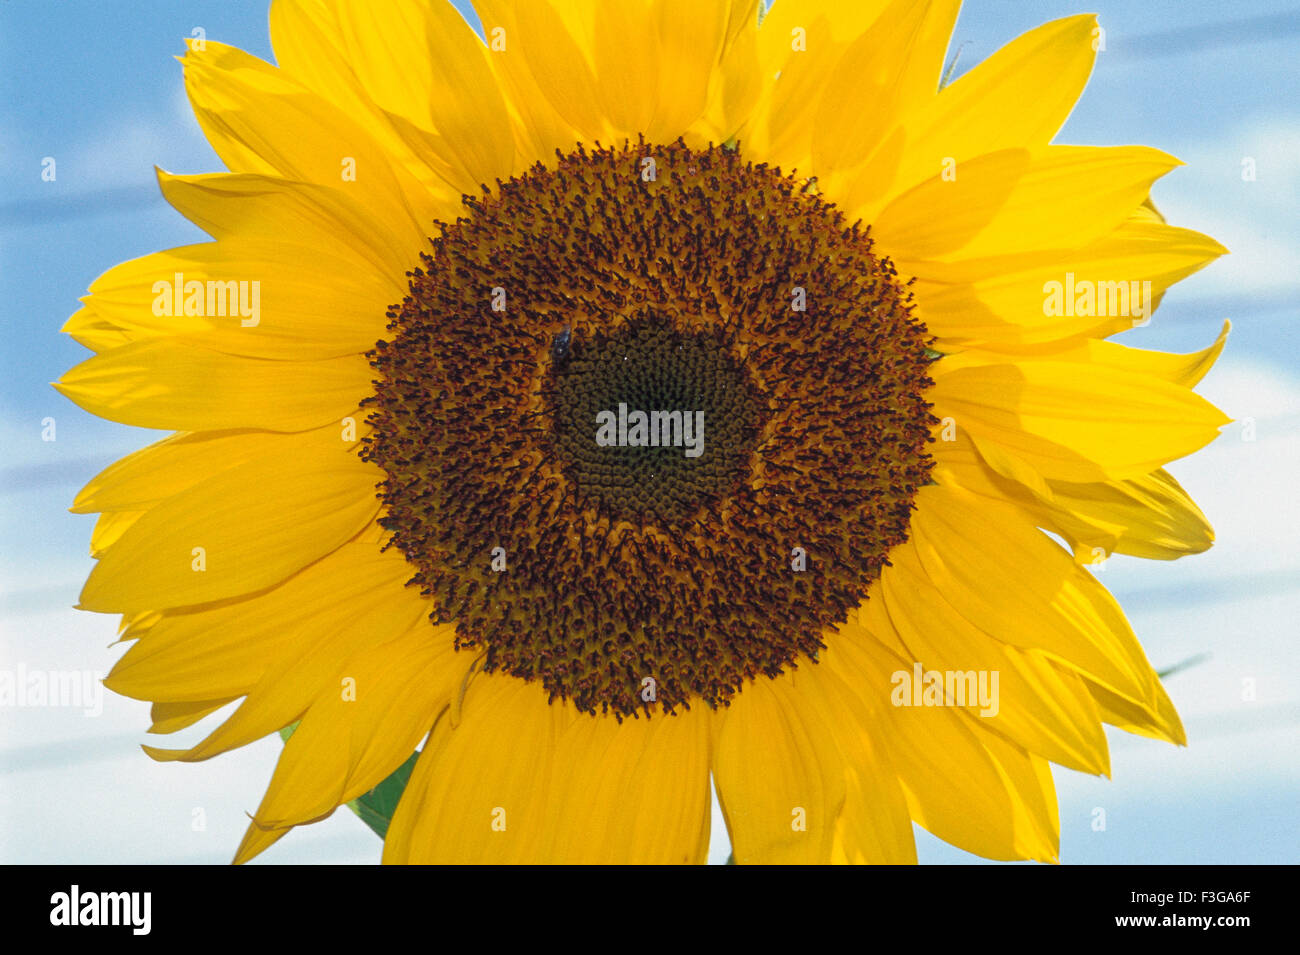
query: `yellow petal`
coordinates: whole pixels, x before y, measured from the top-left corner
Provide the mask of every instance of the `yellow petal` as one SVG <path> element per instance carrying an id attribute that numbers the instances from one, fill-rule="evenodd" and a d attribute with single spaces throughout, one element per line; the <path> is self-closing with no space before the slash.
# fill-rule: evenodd
<path id="1" fill-rule="evenodd" d="M 154 702 L 151 708 L 151 716 L 152 724 L 148 732 L 152 734 L 169 734 L 188 727 L 233 701 L 237 697 L 231 697 L 223 699 L 196 701 Z"/>
<path id="2" fill-rule="evenodd" d="M 928 329 L 944 343 L 958 345 L 971 342 L 1036 343 L 1083 334 L 1104 335 L 1126 329 L 1143 320 L 1139 308 L 1144 286 L 1138 284 L 1138 302 L 1133 300 L 1131 283 L 1150 282 L 1150 300 L 1152 311 L 1168 288 L 1227 252 L 1219 243 L 1199 233 L 1142 220 L 1135 213 L 1118 229 L 1087 246 L 1073 251 L 1050 250 L 1025 256 L 1002 256 L 965 262 L 957 269 L 951 263 L 911 264 L 922 273 L 912 287 Z M 1104 297 L 1089 307 L 1075 308 L 1077 298 L 1065 301 L 1066 283 L 1077 279 L 1091 283 Z M 1060 289 L 1061 303 L 1053 302 L 1052 290 Z M 1121 295 L 1130 292 L 1127 310 Z"/>
<path id="3" fill-rule="evenodd" d="M 812 137 L 812 169 L 826 193 L 837 200 L 841 183 L 847 182 L 899 122 L 932 100 L 938 91 L 946 50 L 960 4 L 955 0 L 894 0 L 866 32 L 849 44 L 822 90 Z"/>
<path id="4" fill-rule="evenodd" d="M 209 40 L 201 51 L 193 43 L 184 59 L 186 86 L 197 119 L 212 147 L 232 172 L 272 175 L 346 190 L 361 201 L 381 220 L 419 225 L 433 220 L 445 205 L 418 183 L 400 164 L 391 163 L 385 151 L 342 110 L 292 79 L 289 75 L 244 52 Z M 344 178 L 353 168 L 356 176 Z"/>
<path id="5" fill-rule="evenodd" d="M 332 0 L 272 0 L 270 11 L 270 34 L 277 63 L 283 72 L 327 100 L 360 126 L 434 199 L 454 211 L 459 205 L 461 192 L 445 179 L 445 165 L 432 165 L 415 155 L 380 107 L 370 98 L 356 72 L 340 28 L 336 2 Z"/>
<path id="6" fill-rule="evenodd" d="M 399 219 L 384 219 L 343 189 L 255 174 L 231 174 L 175 175 L 157 169 L 158 184 L 166 200 L 193 223 L 218 240 L 230 238 L 287 242 L 301 247 L 347 251 L 370 265 L 377 280 L 389 280 L 402 295 L 406 291 L 405 273 L 418 262 L 418 254 L 424 246 L 430 223 Z M 455 203 L 446 207 L 452 217 L 461 209 L 458 195 Z"/>
<path id="7" fill-rule="evenodd" d="M 759 30 L 757 20 L 758 0 L 732 0 L 726 43 L 718 68 L 713 72 L 706 111 L 692 127 L 686 138 L 688 144 L 697 149 L 707 143 L 725 143 L 734 139 L 750 119 L 763 89 L 763 80 L 758 51 Z"/>
<path id="8" fill-rule="evenodd" d="M 1154 713 L 1138 706 L 1093 681 L 1084 679 L 1096 700 L 1104 722 L 1134 734 L 1169 742 L 1182 746 L 1187 744 L 1186 735 L 1180 719 L 1162 684 L 1157 679 L 1156 686 L 1157 695 Z"/>
<path id="9" fill-rule="evenodd" d="M 707 852 L 709 809 L 709 720 L 696 713 L 623 720 L 588 716 L 559 701 L 549 703 L 541 686 L 504 675 L 479 674 L 470 685 L 458 724 L 444 716 L 434 728 L 402 797 L 385 842 L 385 863 L 492 863 L 536 861 L 597 864 L 702 862 Z"/>
<path id="10" fill-rule="evenodd" d="M 1057 806 L 1047 762 L 1031 755 L 978 725 L 959 710 L 940 706 L 884 706 L 879 706 L 881 735 L 896 766 L 912 817 L 920 825 L 947 842 L 987 858 L 1055 861 L 1058 853 Z M 894 672 L 911 672 L 910 664 L 875 641 L 843 641 L 838 648 L 841 672 L 856 672 L 853 682 L 864 693 L 888 700 Z"/>
<path id="11" fill-rule="evenodd" d="M 968 160 L 1005 149 L 1045 146 L 1062 126 L 1086 84 L 1094 59 L 1095 15 L 1083 15 L 1049 22 L 1015 39 L 947 87 L 927 105 L 906 117 L 906 143 L 900 157 L 881 154 L 881 162 L 871 161 L 864 166 L 850 192 L 858 201 L 846 206 L 847 217 L 873 221 L 886 202 L 917 183 L 939 174 L 948 159 L 960 170 Z"/>
<path id="12" fill-rule="evenodd" d="M 1039 650 L 1064 661 L 1119 694 L 1149 708 L 1153 707 L 1156 677 L 1117 603 L 1102 585 L 1014 507 L 999 504 L 958 489 L 934 485 L 920 489 L 912 525 L 912 544 L 928 579 L 964 618 L 995 639 L 1026 649 Z"/>
<path id="13" fill-rule="evenodd" d="M 89 549 L 91 556 L 98 559 L 124 535 L 139 519 L 147 511 L 143 510 L 123 510 L 102 514 L 97 520 L 91 535 Z"/>
<path id="14" fill-rule="evenodd" d="M 1097 709 L 1081 680 L 1054 669 L 1046 657 L 1034 652 L 1022 652 L 989 636 L 955 610 L 942 591 L 931 583 L 910 544 L 904 544 L 891 551 L 891 565 L 883 570 L 881 593 L 890 618 L 912 659 L 922 664 L 925 671 L 966 674 L 976 679 L 969 689 L 977 689 L 981 673 L 990 692 L 987 707 L 976 692 L 966 696 L 964 710 L 971 716 L 1024 749 L 1083 772 L 1106 774 L 1109 770 L 1107 746 Z"/>
<path id="15" fill-rule="evenodd" d="M 940 180 L 937 170 L 935 176 L 906 193 L 888 206 L 872 224 L 873 233 L 890 256 L 909 263 L 950 253 L 967 245 L 990 226 L 1012 199 L 1014 191 L 1030 167 L 1032 156 L 1026 149 L 1009 149 L 974 158 L 964 165 L 956 180 Z"/>
<path id="16" fill-rule="evenodd" d="M 616 137 L 635 135 L 648 127 L 656 110 L 660 65 L 655 55 L 655 45 L 652 38 L 649 4 L 637 0 L 621 3 L 616 0 L 589 0 L 589 2 L 566 4 L 562 13 L 574 37 L 583 47 L 594 78 L 593 91 L 603 120 Z"/>
<path id="17" fill-rule="evenodd" d="M 255 431 L 179 433 L 126 456 L 99 473 L 79 492 L 71 509 L 74 514 L 102 511 L 145 510 L 217 473 L 279 448 L 319 443 L 324 436 L 318 431 L 289 435 Z M 340 435 L 335 425 L 325 428 L 333 439 Z"/>
<path id="18" fill-rule="evenodd" d="M 563 708 L 547 706 L 539 689 L 513 677 L 479 675 L 470 686 L 461 719 L 454 727 L 447 713 L 438 721 L 414 768 L 385 838 L 383 861 L 387 864 L 419 864 L 437 862 L 475 864 L 544 858 L 540 853 L 550 838 L 547 797 L 559 769 L 554 739 L 567 721 L 562 721 Z"/>
<path id="19" fill-rule="evenodd" d="M 712 84 L 726 50 L 734 5 L 753 10 L 753 4 L 748 2 L 733 4 L 733 0 L 657 0 L 651 8 L 659 79 L 654 119 L 647 129 L 647 137 L 661 142 L 675 139 L 688 130 L 707 109 Z M 619 42 L 624 50 L 638 41 L 623 36 Z M 623 5 L 622 0 L 610 0 L 614 4 Z"/>
<path id="20" fill-rule="evenodd" d="M 1054 499 L 1051 514 L 1061 534 L 1069 540 L 1081 562 L 1094 563 L 1100 554 L 1121 553 L 1149 559 L 1172 559 L 1207 550 L 1213 543 L 1214 533 L 1209 521 L 1178 482 L 1162 468 L 1149 476 L 1120 482 L 1075 485 L 1059 482 L 1053 485 Z"/>
<path id="21" fill-rule="evenodd" d="M 556 756 L 560 766 L 574 768 L 554 779 L 549 801 L 554 839 L 541 858 L 602 864 L 702 864 L 707 856 L 711 819 L 709 728 L 707 713 L 680 712 L 676 715 L 615 723 L 607 717 L 595 718 L 579 715 L 559 739 Z M 647 780 L 662 781 L 662 787 L 646 785 Z"/>
<path id="22" fill-rule="evenodd" d="M 529 160 L 546 160 L 553 156 L 557 148 L 566 153 L 584 138 L 581 132 L 559 112 L 535 79 L 528 58 L 527 48 L 532 45 L 543 46 L 546 38 L 537 34 L 527 35 L 520 26 L 518 0 L 480 0 L 473 5 L 480 18 L 490 51 L 488 63 L 515 119 L 516 150 L 522 167 Z M 564 42 L 572 42 L 555 20 L 543 19 L 543 24 Z M 596 123 L 594 107 L 587 120 Z"/>
<path id="23" fill-rule="evenodd" d="M 250 824 L 231 864 L 239 865 L 248 861 L 264 851 L 288 833 L 291 829 L 265 829 L 258 826 L 254 822 Z"/>
<path id="24" fill-rule="evenodd" d="M 265 455 L 210 477 L 147 511 L 98 561 L 82 591 L 80 607 L 101 612 L 120 612 L 200 604 L 255 591 L 277 583 L 345 543 L 373 518 L 379 508 L 374 489 L 381 475 L 374 466 L 360 461 L 351 451 L 327 445 L 321 448 L 292 447 Z"/>
<path id="25" fill-rule="evenodd" d="M 412 754 L 463 681 L 470 654 L 454 651 L 454 627 L 431 627 L 423 623 L 394 640 L 359 652 L 341 664 L 333 678 L 327 680 L 284 747 L 269 787 L 253 820 L 262 827 L 281 828 L 317 820 L 379 784 Z"/>
<path id="26" fill-rule="evenodd" d="M 938 417 L 953 417 L 958 427 L 1016 457 L 1049 479 L 1080 482 L 1134 478 L 1148 474 L 1172 460 L 1188 455 L 1213 440 L 1229 419 L 1198 395 L 1183 387 L 1143 373 L 1103 365 L 1034 358 L 1013 363 L 960 367 L 945 373 L 945 361 L 936 363 L 931 398 Z"/>
<path id="27" fill-rule="evenodd" d="M 1083 246 L 1114 232 L 1147 197 L 1153 181 L 1181 163 L 1169 155 L 1147 147 L 1047 146 L 1035 152 L 1016 147 L 975 157 L 955 166 L 955 179 L 949 179 L 938 164 L 927 178 L 890 202 L 873 221 L 873 234 L 905 273 L 921 275 L 937 272 L 926 260 L 962 260 Z"/>
<path id="28" fill-rule="evenodd" d="M 831 859 L 835 863 L 864 864 L 916 864 L 916 848 L 910 815 L 897 773 L 878 738 L 881 721 L 837 669 L 824 661 L 836 652 L 834 639 L 821 655 L 822 661 L 814 667 L 802 666 L 797 679 L 832 728 L 841 752 L 847 799 L 837 824 Z"/>
<path id="29" fill-rule="evenodd" d="M 99 277 L 91 286 L 87 309 L 70 320 L 63 330 L 77 335 L 80 317 L 110 322 L 134 341 L 161 337 L 223 353 L 279 360 L 319 360 L 365 353 L 386 332 L 386 311 L 407 294 L 395 275 L 378 272 L 362 258 L 329 250 L 340 246 L 308 247 L 281 240 L 234 239 L 177 248 L 122 263 Z M 205 317 L 183 315 L 192 303 Z"/>
<path id="30" fill-rule="evenodd" d="M 346 664 L 368 649 L 388 643 L 417 629 L 436 641 L 437 635 L 427 627 L 428 601 L 420 597 L 417 590 L 393 582 L 377 587 L 346 604 L 332 603 L 335 611 L 324 628 L 318 619 L 294 625 L 285 643 L 235 712 L 199 744 L 185 751 L 145 747 L 146 752 L 157 761 L 201 761 L 264 737 L 300 720 L 322 693 L 346 690 Z M 301 617 L 304 609 L 297 605 Z"/>
<path id="31" fill-rule="evenodd" d="M 89 350 L 99 353 L 128 344 L 132 341 L 132 337 L 120 329 L 116 323 L 107 320 L 88 307 L 83 307 L 71 316 L 61 330 Z"/>
<path id="32" fill-rule="evenodd" d="M 865 32 L 887 6 L 888 0 L 807 0 L 771 5 L 758 29 L 758 58 L 764 86 L 751 120 L 740 132 L 741 147 L 788 171 L 798 168 L 810 173 L 813 134 L 818 108 L 830 74 L 850 42 Z"/>
<path id="33" fill-rule="evenodd" d="M 985 497 L 1016 503 L 1040 526 L 1062 536 L 1072 546 L 1077 561 L 1090 565 L 1114 552 L 1152 559 L 1172 559 L 1206 550 L 1214 541 L 1214 531 L 1203 513 L 1173 477 L 1163 469 L 1138 478 L 1115 481 L 1083 483 L 1044 480 L 1031 467 L 1018 471 L 988 464 L 982 456 L 997 447 L 981 443 L 979 453 L 967 437 L 957 433 L 953 441 L 937 445 L 934 478 L 940 484 L 953 484 Z"/>
<path id="34" fill-rule="evenodd" d="M 1215 363 L 1222 351 L 1231 326 L 1225 319 L 1221 333 L 1213 344 L 1200 351 L 1184 354 L 1129 347 L 1118 343 L 1088 339 L 1070 348 L 1056 352 L 1053 357 L 1062 360 L 1091 363 L 1152 376 L 1189 389 L 1195 387 Z"/>
<path id="35" fill-rule="evenodd" d="M 508 178 L 514 170 L 514 135 L 502 95 L 489 67 L 487 48 L 448 0 L 391 0 L 382 4 L 336 3 L 334 11 L 347 60 L 371 101 L 387 113 L 401 117 L 430 134 L 436 171 L 464 193 L 476 193 L 480 184 Z"/>
<path id="36" fill-rule="evenodd" d="M 319 634 L 336 630 L 338 621 L 356 608 L 372 615 L 387 616 L 390 610 L 405 613 L 415 591 L 404 586 L 412 571 L 399 552 L 351 541 L 267 591 L 204 608 L 172 610 L 128 628 L 125 639 L 137 639 L 113 668 L 104 684 L 115 692 L 137 699 L 174 702 L 196 699 L 232 698 L 248 694 L 283 660 L 310 652 Z"/>
<path id="37" fill-rule="evenodd" d="M 372 390 L 372 373 L 366 360 L 359 355 L 318 361 L 272 361 L 234 356 L 154 337 L 115 348 L 73 367 L 54 386 L 71 400 L 94 415 L 141 427 L 173 430 L 208 430 L 259 428 L 285 432 L 309 430 L 347 416 Z"/>
<path id="38" fill-rule="evenodd" d="M 516 31 L 507 34 L 508 51 L 512 43 L 517 54 L 522 49 L 522 58 L 537 90 L 565 125 L 559 128 L 553 121 L 542 120 L 553 135 L 562 135 L 569 130 L 577 131 L 583 141 L 591 142 L 600 138 L 607 128 L 597 96 L 595 78 L 588 60 L 589 34 L 572 34 L 563 17 L 591 16 L 590 3 L 574 5 L 559 12 L 549 0 L 525 0 L 514 5 Z M 520 102 L 532 102 L 532 97 L 518 92 L 524 81 L 522 68 L 516 65 L 511 67 L 517 77 L 516 88 Z M 545 117 L 545 112 L 535 107 L 531 114 Z M 573 142 L 565 142 L 565 148 L 572 148 Z"/>
<path id="39" fill-rule="evenodd" d="M 735 861 L 741 864 L 830 863 L 839 819 L 847 798 L 843 757 L 835 740 L 830 708 L 818 704 L 816 685 L 799 671 L 773 679 L 759 678 L 748 684 L 718 717 L 713 768 L 720 803 L 727 822 Z"/>

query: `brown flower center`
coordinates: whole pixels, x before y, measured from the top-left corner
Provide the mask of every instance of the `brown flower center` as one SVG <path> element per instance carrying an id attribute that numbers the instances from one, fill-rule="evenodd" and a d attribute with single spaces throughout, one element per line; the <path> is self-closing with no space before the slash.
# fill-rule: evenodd
<path id="1" fill-rule="evenodd" d="M 458 647 L 482 648 L 485 668 L 535 681 L 584 710 L 624 716 L 661 706 L 722 705 L 748 681 L 815 658 L 826 635 L 860 604 L 892 548 L 906 539 L 913 497 L 930 473 L 927 335 L 889 261 L 873 254 L 869 236 L 795 178 L 743 161 L 736 149 L 641 145 L 560 155 L 554 169 L 538 166 L 467 205 L 467 216 L 443 225 L 401 306 L 390 312 L 392 337 L 370 353 L 378 378 L 365 457 L 384 468 L 385 524 L 432 603 L 434 621 L 456 623 Z"/>

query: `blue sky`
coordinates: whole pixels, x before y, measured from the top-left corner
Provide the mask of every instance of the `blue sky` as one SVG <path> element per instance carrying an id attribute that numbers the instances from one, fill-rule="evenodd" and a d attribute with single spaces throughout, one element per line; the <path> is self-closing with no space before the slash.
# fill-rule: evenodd
<path id="1" fill-rule="evenodd" d="M 1300 853 L 1300 706 L 1295 621 L 1300 618 L 1300 555 L 1295 482 L 1300 470 L 1300 370 L 1297 366 L 1300 277 L 1300 8 L 1284 2 L 1052 2 L 968 0 L 957 26 L 961 73 L 1027 28 L 1066 14 L 1097 11 L 1108 35 L 1091 84 L 1058 141 L 1086 144 L 1142 143 L 1165 149 L 1188 163 L 1157 184 L 1153 197 L 1171 222 L 1211 233 L 1234 253 L 1171 291 L 1149 327 L 1126 334 L 1127 343 L 1184 352 L 1210 344 L 1224 319 L 1234 322 L 1227 350 L 1200 390 L 1238 421 L 1253 423 L 1254 441 L 1235 423 L 1208 450 L 1171 467 L 1216 525 L 1219 540 L 1212 552 L 1169 564 L 1113 558 L 1102 571 L 1158 668 L 1204 653 L 1209 659 L 1171 678 L 1167 686 L 1186 723 L 1191 745 L 1183 749 L 1112 732 L 1112 781 L 1057 769 L 1064 862 L 1296 862 Z M 115 619 L 71 611 L 90 562 L 86 550 L 93 518 L 66 513 L 78 487 L 113 459 L 158 437 L 87 416 L 47 385 L 88 353 L 57 331 L 95 276 L 120 261 L 204 238 L 157 196 L 152 165 L 187 174 L 221 169 L 189 113 L 175 57 L 194 28 L 270 60 L 265 2 L 45 2 L 5 0 L 0 9 L 0 310 L 4 324 L 0 482 L 0 668 L 107 672 L 115 658 Z M 0 709 L 0 862 L 226 862 L 260 796 L 280 746 L 271 739 L 201 765 L 155 764 L 137 749 L 148 723 L 148 705 L 107 694 L 97 717 L 66 708 Z M 377 862 L 379 842 L 344 809 L 324 823 L 297 831 L 265 854 L 263 862 Z M 922 862 L 977 861 L 919 832 Z M 726 858 L 725 834 L 718 819 L 712 855 Z M 40 178 L 45 157 L 56 159 L 57 180 Z M 1104 833 L 1090 826 L 1098 806 L 1107 812 Z M 54 418 L 56 441 L 41 440 L 46 418 Z M 1241 179 L 1246 158 L 1254 160 L 1256 180 Z"/>

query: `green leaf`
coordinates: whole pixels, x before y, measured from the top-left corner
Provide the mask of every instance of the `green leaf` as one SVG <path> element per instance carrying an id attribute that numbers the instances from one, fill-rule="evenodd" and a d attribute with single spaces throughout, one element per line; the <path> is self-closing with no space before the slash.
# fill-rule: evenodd
<path id="1" fill-rule="evenodd" d="M 349 807 L 380 837 L 384 838 L 418 757 L 418 752 L 412 754 L 400 767 L 373 789 L 348 803 Z"/>

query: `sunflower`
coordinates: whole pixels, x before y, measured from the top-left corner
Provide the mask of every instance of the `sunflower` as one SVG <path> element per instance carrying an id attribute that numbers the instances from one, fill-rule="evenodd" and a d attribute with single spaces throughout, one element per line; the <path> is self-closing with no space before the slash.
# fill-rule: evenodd
<path id="1" fill-rule="evenodd" d="M 1227 419 L 1192 391 L 1224 344 L 1187 356 L 1139 350 L 1106 339 L 1147 320 L 1168 287 L 1226 251 L 1207 236 L 1165 224 L 1148 193 L 1179 161 L 1153 148 L 1052 145 L 1092 69 L 1099 28 L 1091 15 L 1055 20 L 1018 38 L 950 84 L 943 73 L 956 0 L 781 0 L 764 12 L 755 0 L 477 0 L 480 34 L 445 0 L 274 2 L 269 15 L 277 67 L 217 42 L 192 41 L 182 64 L 196 118 L 230 173 L 158 176 L 166 201 L 215 239 L 125 262 L 100 277 L 65 330 L 95 353 L 57 385 L 82 408 L 120 423 L 178 432 L 108 467 L 76 497 L 74 512 L 100 512 L 81 608 L 122 615 L 123 654 L 106 684 L 152 705 L 153 733 L 173 733 L 239 701 L 192 749 L 146 749 L 156 760 L 203 760 L 295 725 L 235 861 L 364 794 L 419 753 L 385 840 L 384 861 L 702 862 L 707 851 L 713 782 L 738 862 L 915 862 L 912 824 L 989 859 L 1057 860 L 1058 820 L 1050 764 L 1108 774 L 1105 725 L 1184 744 L 1180 720 L 1119 607 L 1086 566 L 1113 553 L 1169 560 L 1210 546 L 1208 522 L 1164 466 L 1210 442 Z"/>

